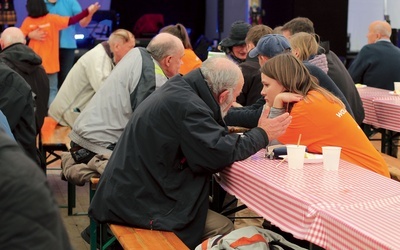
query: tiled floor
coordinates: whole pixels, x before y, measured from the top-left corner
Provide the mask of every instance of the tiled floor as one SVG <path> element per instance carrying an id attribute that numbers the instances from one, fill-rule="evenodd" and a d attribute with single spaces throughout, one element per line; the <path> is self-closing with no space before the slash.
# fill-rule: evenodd
<path id="1" fill-rule="evenodd" d="M 49 184 L 57 201 L 60 206 L 60 214 L 63 219 L 64 223 L 69 235 L 71 243 L 75 250 L 89 250 L 90 246 L 83 240 L 80 234 L 89 224 L 89 219 L 86 214 L 82 215 L 67 216 L 67 182 L 60 179 L 60 170 L 50 170 L 53 168 L 59 168 L 59 162 L 55 162 L 51 167 L 48 167 L 47 174 Z M 86 213 L 89 205 L 89 185 L 87 184 L 81 187 L 76 187 L 76 208 L 74 209 L 74 213 Z"/>

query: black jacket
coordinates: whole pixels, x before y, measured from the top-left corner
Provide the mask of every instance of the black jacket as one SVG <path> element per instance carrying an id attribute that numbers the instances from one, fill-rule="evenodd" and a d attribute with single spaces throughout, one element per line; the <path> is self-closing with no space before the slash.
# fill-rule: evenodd
<path id="1" fill-rule="evenodd" d="M 0 128 L 0 200 L 0 219 L 1 223 L 0 232 L 0 241 L 1 249 L 32 249 L 36 250 L 51 249 L 67 250 L 72 249 L 62 220 L 59 213 L 59 209 L 56 201 L 52 196 L 46 177 L 33 161 L 26 156 L 12 139 Z"/>
<path id="2" fill-rule="evenodd" d="M 329 76 L 341 91 L 345 97 L 349 104 L 354 115 L 353 116 L 357 123 L 360 124 L 363 122 L 365 116 L 363 104 L 361 98 L 349 73 L 342 62 L 338 57 L 333 51 L 327 51 L 326 55 L 328 63 L 328 74 Z"/>
<path id="3" fill-rule="evenodd" d="M 236 98 L 236 102 L 241 104 L 243 106 L 248 106 L 254 104 L 261 96 L 261 91 L 263 87 L 261 80 L 261 75 L 259 62 L 257 57 L 253 58 L 247 57 L 246 61 L 240 64 L 244 79 L 244 85 L 241 94 Z"/>
<path id="4" fill-rule="evenodd" d="M 44 118 L 47 114 L 49 94 L 49 81 L 46 73 L 42 65 L 42 60 L 32 49 L 25 45 L 20 43 L 16 43 L 4 49 L 0 54 L 0 59 L 5 63 L 12 69 L 22 76 L 30 86 L 35 96 L 35 103 L 36 107 L 35 114 L 37 133 L 39 133 L 44 121 Z"/>
<path id="5" fill-rule="evenodd" d="M 0 109 L 4 114 L 6 116 L 12 132 L 16 140 L 30 157 L 37 162 L 40 162 L 38 158 L 36 144 L 36 130 L 34 112 L 34 103 L 30 86 L 26 82 L 20 75 L 1 62 L 0 63 Z"/>
<path id="6" fill-rule="evenodd" d="M 209 181 L 212 173 L 216 173 L 231 165 L 234 161 L 246 159 L 268 144 L 268 139 L 264 130 L 257 128 L 251 130 L 242 137 L 236 134 L 229 134 L 221 115 L 220 108 L 198 68 L 184 76 L 176 76 L 167 81 L 162 87 L 154 92 L 138 106 L 126 127 L 101 177 L 98 188 L 89 208 L 89 215 L 100 222 L 109 222 L 151 229 L 173 231 L 191 249 L 200 244 L 204 228 L 208 209 Z"/>

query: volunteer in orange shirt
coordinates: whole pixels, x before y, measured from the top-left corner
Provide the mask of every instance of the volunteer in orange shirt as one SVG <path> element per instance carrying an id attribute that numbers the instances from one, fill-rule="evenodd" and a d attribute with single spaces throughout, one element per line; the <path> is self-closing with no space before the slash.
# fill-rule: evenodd
<path id="1" fill-rule="evenodd" d="M 285 53 L 276 56 L 266 62 L 261 68 L 263 89 L 261 93 L 264 97 L 267 104 L 271 107 L 270 116 L 272 117 L 285 112 L 288 108 L 292 117 L 292 121 L 284 134 L 277 139 L 284 144 L 296 144 L 300 133 L 302 135 L 301 144 L 307 145 L 308 151 L 316 153 L 322 153 L 321 146 L 338 146 L 342 147 L 341 158 L 347 161 L 385 176 L 390 177 L 388 167 L 381 155 L 374 147 L 365 135 L 353 118 L 346 110 L 344 105 L 339 99 L 329 92 L 318 85 L 318 80 L 310 75 L 304 64 L 289 53 Z"/>
<path id="2" fill-rule="evenodd" d="M 192 46 L 187 32 L 185 27 L 182 24 L 178 23 L 175 25 L 170 25 L 166 26 L 160 30 L 160 33 L 163 32 L 169 33 L 173 35 L 178 37 L 182 42 L 185 48 L 184 55 L 182 58 L 182 63 L 179 72 L 180 74 L 184 75 L 191 71 L 192 70 L 198 68 L 202 65 L 202 61 L 201 60 L 195 53 Z"/>
<path id="3" fill-rule="evenodd" d="M 45 34 L 45 38 L 42 40 L 35 40 L 33 39 L 29 41 L 29 45 L 42 59 L 42 64 L 49 78 L 50 91 L 49 106 L 57 93 L 58 89 L 57 74 L 60 70 L 59 59 L 59 31 L 66 28 L 70 25 L 74 24 L 89 15 L 93 15 L 101 6 L 96 2 L 80 13 L 72 17 L 66 17 L 53 14 L 49 14 L 46 6 L 43 0 L 28 0 L 26 5 L 28 16 L 24 20 L 20 28 L 26 37 L 32 31 L 39 29 L 43 30 Z"/>

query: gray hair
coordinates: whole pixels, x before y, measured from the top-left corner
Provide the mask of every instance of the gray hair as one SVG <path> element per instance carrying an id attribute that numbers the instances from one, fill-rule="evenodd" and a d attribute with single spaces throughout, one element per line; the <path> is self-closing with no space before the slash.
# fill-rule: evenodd
<path id="1" fill-rule="evenodd" d="M 180 49 L 184 47 L 181 40 L 175 36 L 168 33 L 161 33 L 157 35 L 156 35 L 150 42 L 146 48 L 147 50 L 152 56 L 158 62 L 170 55 L 173 55 L 179 52 Z"/>
<path id="2" fill-rule="evenodd" d="M 238 83 L 242 75 L 242 73 L 238 65 L 232 61 L 224 57 L 212 57 L 204 61 L 200 69 L 203 75 L 207 81 L 209 87 L 214 94 L 218 95 L 225 90 L 229 90 L 231 93 Z"/>

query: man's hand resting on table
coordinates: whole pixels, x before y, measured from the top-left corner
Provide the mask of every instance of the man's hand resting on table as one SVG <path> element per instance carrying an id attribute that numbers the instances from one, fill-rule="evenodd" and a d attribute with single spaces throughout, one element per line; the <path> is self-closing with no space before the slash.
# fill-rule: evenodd
<path id="1" fill-rule="evenodd" d="M 269 139 L 269 141 L 275 140 L 276 139 L 285 132 L 290 123 L 292 119 L 292 117 L 286 112 L 283 114 L 271 119 L 267 117 L 271 108 L 267 106 L 266 105 L 259 119 L 258 123 L 258 127 L 262 128 L 267 134 Z"/>

